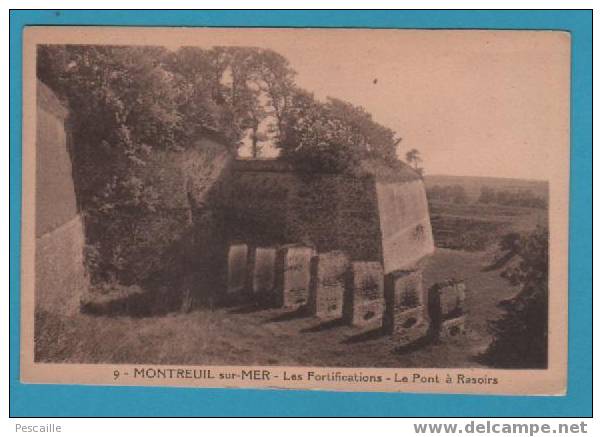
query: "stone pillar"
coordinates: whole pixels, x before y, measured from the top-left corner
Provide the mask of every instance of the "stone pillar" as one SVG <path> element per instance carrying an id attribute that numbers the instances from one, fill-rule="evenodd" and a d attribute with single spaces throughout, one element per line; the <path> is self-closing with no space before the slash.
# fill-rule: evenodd
<path id="1" fill-rule="evenodd" d="M 274 290 L 276 284 L 275 269 L 277 250 L 273 247 L 257 247 L 254 252 L 254 260 L 252 274 L 252 292 L 262 300 L 268 299 L 273 296 Z"/>
<path id="2" fill-rule="evenodd" d="M 423 291 L 422 270 L 394 271 L 386 277 L 385 294 L 386 307 L 384 320 L 384 326 L 387 332 L 391 334 L 400 346 L 406 346 L 426 336 L 429 330 L 429 322 L 422 299 Z"/>
<path id="3" fill-rule="evenodd" d="M 324 320 L 333 320 L 342 318 L 343 314 L 343 303 L 345 292 L 345 282 L 347 270 L 349 266 L 349 262 L 347 257 L 342 251 L 332 251 L 325 253 L 316 255 L 312 260 L 312 283 L 310 301 L 310 310 L 312 314 Z"/>
<path id="4" fill-rule="evenodd" d="M 300 245 L 287 245 L 280 248 L 277 255 L 277 281 L 276 304 L 281 307 L 289 309 L 297 309 L 306 305 L 309 300 L 310 278 L 310 265 L 313 252 L 312 248 Z"/>
<path id="5" fill-rule="evenodd" d="M 463 282 L 449 282 L 438 289 L 439 306 L 441 315 L 443 319 L 448 319 L 461 314 L 464 313 L 465 305 L 465 286 Z"/>
<path id="6" fill-rule="evenodd" d="M 465 311 L 466 287 L 463 281 L 450 280 L 433 285 L 429 291 L 429 314 L 433 324 L 434 331 L 438 332 L 440 339 L 448 339 L 465 333 L 465 321 L 466 323 Z"/>
<path id="7" fill-rule="evenodd" d="M 423 305 L 423 295 L 422 270 L 398 270 L 387 275 L 385 289 L 385 297 L 388 306 L 390 303 L 396 306 L 413 307 Z"/>
<path id="8" fill-rule="evenodd" d="M 384 282 L 383 269 L 380 262 L 353 262 L 349 271 L 344 307 L 344 317 L 346 322 L 351 325 L 364 327 L 368 326 L 381 327 L 384 313 Z"/>
<path id="9" fill-rule="evenodd" d="M 464 335 L 466 331 L 465 325 L 466 323 L 466 316 L 462 316 L 450 319 L 449 319 L 442 322 L 439 332 L 440 339 L 447 340 L 456 337 Z"/>
<path id="10" fill-rule="evenodd" d="M 228 255 L 227 286 L 227 295 L 230 296 L 241 294 L 245 289 L 247 281 L 248 247 L 245 243 L 236 243 L 229 246 Z"/>

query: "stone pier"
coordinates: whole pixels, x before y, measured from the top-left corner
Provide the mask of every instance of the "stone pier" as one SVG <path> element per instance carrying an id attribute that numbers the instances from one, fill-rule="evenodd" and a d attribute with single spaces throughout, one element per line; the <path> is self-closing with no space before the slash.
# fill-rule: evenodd
<path id="1" fill-rule="evenodd" d="M 349 270 L 345 300 L 344 305 L 344 317 L 346 322 L 351 325 L 363 327 L 368 326 L 381 327 L 384 313 L 384 282 L 383 269 L 381 263 L 377 262 L 352 262 Z"/>
<path id="2" fill-rule="evenodd" d="M 404 270 L 393 272 L 387 276 L 385 291 L 386 310 L 384 320 L 384 326 L 386 331 L 391 334 L 399 346 L 407 346 L 424 337 L 428 334 L 430 324 L 422 297 L 423 293 L 422 270 Z"/>
<path id="3" fill-rule="evenodd" d="M 277 259 L 277 268 L 278 274 L 277 281 L 276 304 L 282 308 L 293 309 L 297 309 L 308 304 L 310 289 L 310 267 L 313 250 L 312 248 L 300 245 L 287 245 L 279 248 Z"/>
<path id="4" fill-rule="evenodd" d="M 345 292 L 346 275 L 349 264 L 346 254 L 341 251 L 332 251 L 315 256 L 312 260 L 312 283 L 310 305 L 310 309 L 312 314 L 324 320 L 331 320 L 343 318 L 343 303 Z"/>

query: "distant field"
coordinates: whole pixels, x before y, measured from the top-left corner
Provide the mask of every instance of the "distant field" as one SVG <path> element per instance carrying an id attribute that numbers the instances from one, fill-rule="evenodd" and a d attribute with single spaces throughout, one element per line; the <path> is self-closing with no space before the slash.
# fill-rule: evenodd
<path id="1" fill-rule="evenodd" d="M 544 209 L 512 207 L 493 205 L 471 204 L 461 205 L 443 202 L 430 202 L 429 206 L 436 247 L 474 251 L 485 250 L 490 246 L 496 244 L 502 235 L 511 232 L 519 232 L 530 231 L 538 225 L 546 225 L 548 212 Z"/>
<path id="2" fill-rule="evenodd" d="M 467 176 L 431 175 L 426 175 L 424 179 L 427 190 L 436 185 L 460 185 L 465 189 L 470 201 L 476 201 L 480 194 L 481 188 L 485 186 L 498 190 L 509 190 L 513 191 L 526 190 L 531 190 L 535 195 L 543 197 L 548 200 L 548 181 L 518 179 L 489 177 Z"/>
<path id="3" fill-rule="evenodd" d="M 497 243 L 502 235 L 511 232 L 521 232 L 528 231 L 539 225 L 547 225 L 548 215 L 547 209 L 493 204 L 482 204 L 478 202 L 482 187 L 487 187 L 501 191 L 512 191 L 529 190 L 536 196 L 548 199 L 548 182 L 542 181 L 481 177 L 471 177 L 431 175 L 425 177 L 427 192 L 435 186 L 450 186 L 459 185 L 465 190 L 467 199 L 465 203 L 429 199 L 429 207 L 435 242 L 438 247 L 476 251 L 485 250 Z"/>

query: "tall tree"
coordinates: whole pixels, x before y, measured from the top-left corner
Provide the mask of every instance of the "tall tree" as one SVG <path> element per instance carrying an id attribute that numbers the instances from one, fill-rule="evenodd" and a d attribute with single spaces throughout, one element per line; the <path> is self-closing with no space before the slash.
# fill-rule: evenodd
<path id="1" fill-rule="evenodd" d="M 256 83 L 261 93 L 267 101 L 266 114 L 275 120 L 271 125 L 271 130 L 275 137 L 277 142 L 285 142 L 285 117 L 290 108 L 292 99 L 296 88 L 294 82 L 294 78 L 296 74 L 285 57 L 271 50 L 263 50 L 258 53 Z"/>
<path id="2" fill-rule="evenodd" d="M 307 171 L 355 172 L 359 170 L 359 162 L 364 159 L 376 159 L 392 166 L 399 165 L 395 152 L 399 140 L 393 131 L 373 121 L 371 115 L 362 108 L 332 97 L 325 103 L 318 101 L 310 93 L 297 89 L 291 96 L 287 110 L 284 115 L 282 125 L 284 134 L 277 144 L 281 151 L 281 156 Z"/>
<path id="3" fill-rule="evenodd" d="M 414 167 L 415 171 L 419 169 L 419 165 L 422 161 L 420 154 L 420 152 L 416 149 L 414 148 L 412 149 L 406 153 L 406 162 Z"/>
<path id="4" fill-rule="evenodd" d="M 142 222 L 133 216 L 155 211 L 158 200 L 156 186 L 149 182 L 147 165 L 158 151 L 180 150 L 193 144 L 198 137 L 207 131 L 220 133 L 227 141 L 233 155 L 247 139 L 250 143 L 252 157 L 260 157 L 264 143 L 271 141 L 281 152 L 281 156 L 305 171 L 353 172 L 360 167 L 359 162 L 367 158 L 381 160 L 391 165 L 399 164 L 395 153 L 399 140 L 393 131 L 375 122 L 365 109 L 337 99 L 321 102 L 295 85 L 295 73 L 286 58 L 271 50 L 251 47 L 215 47 L 208 49 L 185 47 L 173 50 L 157 47 L 55 45 L 39 47 L 38 55 L 38 77 L 68 101 L 71 109 L 74 150 L 74 170 L 90 241 L 97 245 L 102 271 L 125 271 L 126 252 L 136 245 L 134 228 Z"/>

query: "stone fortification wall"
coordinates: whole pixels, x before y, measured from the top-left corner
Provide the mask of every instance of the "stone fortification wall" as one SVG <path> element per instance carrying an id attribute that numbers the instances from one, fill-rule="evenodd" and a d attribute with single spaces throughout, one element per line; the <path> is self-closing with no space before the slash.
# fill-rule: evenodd
<path id="1" fill-rule="evenodd" d="M 79 310 L 80 298 L 88 287 L 88 279 L 83 262 L 84 235 L 81 217 L 78 212 L 72 175 L 72 170 L 65 124 L 68 113 L 66 108 L 46 85 L 38 81 L 37 90 L 36 129 L 36 242 L 35 265 L 35 300 L 36 310 L 44 310 L 59 313 L 72 314 Z"/>
<path id="2" fill-rule="evenodd" d="M 285 162 L 274 160 L 239 160 L 234 163 L 230 199 L 231 229 L 235 230 L 231 238 L 254 244 L 282 244 L 299 242 L 313 246 L 320 252 L 339 250 L 346 252 L 351 260 L 378 261 L 383 263 L 385 274 L 396 270 L 412 268 L 423 257 L 433 252 L 434 246 L 425 189 L 422 179 L 407 167 L 401 167 L 399 171 L 367 164 L 366 175 L 356 177 L 338 174 L 305 174 L 296 172 Z"/>
<path id="3" fill-rule="evenodd" d="M 269 245 L 301 242 L 315 247 L 319 251 L 344 250 L 352 260 L 369 260 L 380 261 L 381 253 L 379 224 L 374 179 L 370 176 L 358 178 L 334 174 L 302 174 L 294 172 L 287 164 L 279 161 L 250 161 L 240 160 L 234 164 L 230 197 L 230 228 L 233 232 L 232 239 L 259 245 Z"/>
<path id="4" fill-rule="evenodd" d="M 420 178 L 415 180 L 395 182 L 377 182 L 376 189 L 380 221 L 380 226 L 382 234 L 383 262 L 385 273 L 412 268 L 420 259 L 434 251 L 434 244 L 424 184 Z"/>
<path id="5" fill-rule="evenodd" d="M 221 144 L 208 138 L 204 138 L 182 150 L 155 151 L 142 178 L 156 191 L 157 198 L 155 210 L 135 218 L 133 245 L 127 250 L 128 269 L 136 279 L 145 279 L 158 274 L 171 283 L 200 269 L 210 271 L 214 269 L 211 260 L 222 255 L 225 239 L 223 228 L 222 203 L 224 190 L 227 185 L 230 172 L 231 155 Z"/>

